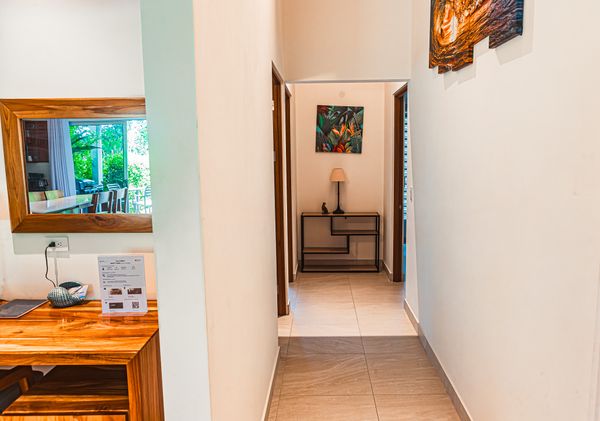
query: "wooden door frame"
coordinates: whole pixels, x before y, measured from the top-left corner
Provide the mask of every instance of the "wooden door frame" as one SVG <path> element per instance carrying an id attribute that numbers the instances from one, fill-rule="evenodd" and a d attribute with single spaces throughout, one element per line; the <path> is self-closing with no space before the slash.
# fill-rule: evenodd
<path id="1" fill-rule="evenodd" d="M 284 216 L 284 206 L 283 153 L 282 88 L 284 83 L 280 74 L 273 64 L 272 71 L 272 88 L 273 110 L 273 147 L 275 206 L 276 252 L 277 294 L 277 302 L 278 316 L 280 317 L 288 314 L 285 267 Z"/>
<path id="2" fill-rule="evenodd" d="M 394 93 L 394 196 L 393 238 L 393 282 L 404 282 L 405 262 L 403 249 L 406 241 L 406 236 L 403 216 L 404 214 L 404 174 L 405 170 L 404 165 L 404 156 L 405 140 L 404 136 L 405 114 L 405 99 L 408 92 L 408 83 Z"/>
<path id="3" fill-rule="evenodd" d="M 287 249 L 288 279 L 289 283 L 294 282 L 293 233 L 292 197 L 292 180 L 291 157 L 291 99 L 292 95 L 286 85 L 285 88 L 285 156 L 286 178 L 286 204 L 287 226 Z"/>

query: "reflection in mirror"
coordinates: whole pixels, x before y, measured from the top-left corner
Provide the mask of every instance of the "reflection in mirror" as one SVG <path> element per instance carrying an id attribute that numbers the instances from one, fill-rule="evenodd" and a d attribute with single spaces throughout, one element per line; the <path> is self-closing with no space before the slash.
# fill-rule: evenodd
<path id="1" fill-rule="evenodd" d="M 125 119 L 43 119 L 22 119 L 22 127 L 29 200 L 29 214 L 84 214 L 107 213 L 152 214 L 147 125 L 146 119 Z"/>

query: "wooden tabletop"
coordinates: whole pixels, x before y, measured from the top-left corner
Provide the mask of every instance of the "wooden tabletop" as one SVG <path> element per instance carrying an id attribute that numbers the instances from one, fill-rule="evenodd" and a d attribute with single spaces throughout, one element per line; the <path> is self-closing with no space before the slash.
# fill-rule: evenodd
<path id="1" fill-rule="evenodd" d="M 108 317 L 102 316 L 100 301 L 91 301 L 82 305 L 65 309 L 53 309 L 48 303 L 18 319 L 0 320 L 0 365 L 109 365 L 126 364 L 134 358 L 158 331 L 158 314 L 155 300 L 148 303 L 149 312 L 142 316 Z"/>
<path id="2" fill-rule="evenodd" d="M 92 194 L 84 194 L 82 195 L 71 196 L 55 199 L 32 202 L 30 204 L 30 211 L 34 214 L 43 214 L 58 213 L 80 207 L 91 206 Z"/>

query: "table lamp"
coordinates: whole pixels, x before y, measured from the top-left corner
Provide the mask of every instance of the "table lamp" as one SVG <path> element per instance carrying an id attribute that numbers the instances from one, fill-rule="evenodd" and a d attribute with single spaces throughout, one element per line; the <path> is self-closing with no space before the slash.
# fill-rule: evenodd
<path id="1" fill-rule="evenodd" d="M 347 181 L 346 174 L 342 168 L 334 168 L 331 173 L 330 180 L 332 182 L 337 182 L 337 190 L 338 202 L 337 209 L 332 213 L 337 214 L 344 214 L 345 212 L 341 209 L 340 204 L 340 183 Z"/>

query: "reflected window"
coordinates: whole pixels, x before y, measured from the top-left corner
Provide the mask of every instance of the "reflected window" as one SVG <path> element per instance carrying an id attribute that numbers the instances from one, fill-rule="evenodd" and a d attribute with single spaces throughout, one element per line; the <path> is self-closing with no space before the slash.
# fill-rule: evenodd
<path id="1" fill-rule="evenodd" d="M 29 194 L 30 212 L 37 214 L 64 213 L 117 213 L 150 214 L 152 210 L 147 124 L 146 119 L 87 120 L 65 119 L 23 120 L 23 130 Z"/>

